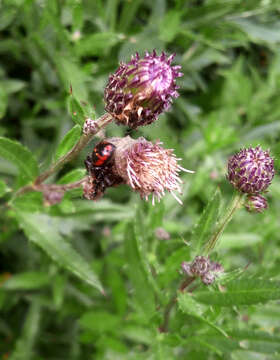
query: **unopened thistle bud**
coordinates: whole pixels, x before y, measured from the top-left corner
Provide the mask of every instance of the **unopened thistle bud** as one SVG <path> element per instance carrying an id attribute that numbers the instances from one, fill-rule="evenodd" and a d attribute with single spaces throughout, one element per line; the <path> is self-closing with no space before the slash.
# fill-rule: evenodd
<path id="1" fill-rule="evenodd" d="M 201 256 L 196 256 L 196 258 L 191 262 L 184 262 L 181 264 L 181 268 L 184 274 L 189 275 L 187 276 L 193 277 L 200 278 L 202 282 L 206 285 L 211 285 L 215 280 L 224 270 L 221 264 L 214 262 L 210 261 L 209 257 Z"/>
<path id="2" fill-rule="evenodd" d="M 110 75 L 109 80 L 104 92 L 105 106 L 106 111 L 112 115 L 116 120 L 118 124 L 123 124 L 133 128 L 149 124 L 156 120 L 160 114 L 169 108 L 173 97 L 178 97 L 177 89 L 180 88 L 176 84 L 175 79 L 183 75 L 179 71 L 182 66 L 170 66 L 175 54 L 168 57 L 164 52 L 158 57 L 154 50 L 152 54 L 147 53 L 142 59 L 137 52 L 128 63 L 121 63 L 120 66 L 114 74 Z"/>
<path id="3" fill-rule="evenodd" d="M 152 201 L 154 205 L 155 199 L 159 201 L 166 191 L 171 193 L 176 200 L 181 204 L 183 204 L 174 191 L 181 193 L 181 185 L 182 181 L 179 177 L 179 172 L 182 171 L 193 173 L 193 171 L 187 170 L 182 167 L 178 164 L 179 160 L 174 154 L 172 149 L 164 149 L 161 145 L 162 143 L 158 141 L 155 144 L 146 140 L 142 137 L 135 140 L 128 136 L 124 138 L 112 138 L 107 140 L 115 145 L 114 164 L 114 168 L 117 176 L 121 177 L 125 183 L 129 185 L 132 189 L 140 194 L 141 198 L 148 200 L 149 195 L 152 195 Z"/>
<path id="4" fill-rule="evenodd" d="M 262 192 L 267 189 L 271 182 L 273 178 L 274 174 L 274 160 L 270 156 L 269 151 L 263 151 L 259 145 L 255 148 L 251 148 L 243 149 L 238 153 L 231 157 L 228 162 L 228 174 L 227 178 L 234 187 L 236 189 L 241 192 L 249 194 L 254 194 Z"/>
<path id="5" fill-rule="evenodd" d="M 201 276 L 205 274 L 209 271 L 210 267 L 210 261 L 208 257 L 202 256 L 197 256 L 192 263 L 190 267 L 191 272 L 195 275 L 197 276 Z"/>
<path id="6" fill-rule="evenodd" d="M 256 194 L 252 195 L 248 195 L 245 202 L 245 206 L 248 211 L 253 213 L 254 212 L 258 212 L 260 213 L 264 211 L 268 206 L 267 201 L 265 197 L 259 194 Z"/>

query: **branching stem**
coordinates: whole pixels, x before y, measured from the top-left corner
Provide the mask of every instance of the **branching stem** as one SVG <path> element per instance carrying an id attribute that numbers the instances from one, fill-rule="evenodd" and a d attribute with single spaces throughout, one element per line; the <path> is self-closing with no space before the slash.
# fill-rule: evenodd
<path id="1" fill-rule="evenodd" d="M 95 121 L 95 128 L 91 131 L 87 133 L 83 133 L 78 142 L 74 146 L 70 151 L 63 156 L 50 166 L 50 168 L 45 171 L 36 178 L 33 184 L 27 185 L 19 189 L 15 194 L 16 197 L 30 191 L 40 191 L 40 185 L 49 177 L 60 169 L 67 163 L 73 160 L 81 151 L 92 139 L 98 132 L 110 123 L 113 119 L 111 115 L 106 113 Z M 58 185 L 50 185 L 53 187 Z"/>

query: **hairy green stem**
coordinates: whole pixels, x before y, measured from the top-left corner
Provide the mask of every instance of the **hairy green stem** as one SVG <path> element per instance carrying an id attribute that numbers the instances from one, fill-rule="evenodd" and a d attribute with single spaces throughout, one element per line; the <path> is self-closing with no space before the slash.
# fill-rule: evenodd
<path id="1" fill-rule="evenodd" d="M 93 131 L 87 134 L 83 134 L 79 140 L 73 148 L 66 154 L 53 164 L 52 164 L 50 168 L 38 176 L 34 183 L 37 185 L 43 182 L 44 181 L 54 173 L 60 169 L 63 165 L 72 160 L 76 157 L 87 144 L 91 141 L 94 136 L 98 132 L 108 124 L 112 121 L 113 117 L 110 114 L 106 113 L 98 119 L 96 121 L 96 127 L 95 131 Z"/>
<path id="2" fill-rule="evenodd" d="M 53 174 L 63 167 L 67 163 L 74 159 L 81 151 L 92 139 L 97 133 L 111 122 L 113 118 L 110 114 L 106 113 L 95 121 L 95 128 L 87 133 L 83 133 L 78 142 L 74 146 L 70 151 L 63 156 L 50 166 L 50 168 L 45 171 L 36 178 L 33 184 L 27 185 L 19 189 L 15 194 L 16 197 L 30 191 L 39 191 L 38 186 Z"/>
<path id="3" fill-rule="evenodd" d="M 217 243 L 223 233 L 224 230 L 227 225 L 231 220 L 232 219 L 234 214 L 242 205 L 243 200 L 245 195 L 241 193 L 236 191 L 233 196 L 232 200 L 227 209 L 224 216 L 222 217 L 212 235 L 207 243 L 206 242 L 205 248 L 203 252 L 204 255 L 207 255 L 213 250 Z"/>

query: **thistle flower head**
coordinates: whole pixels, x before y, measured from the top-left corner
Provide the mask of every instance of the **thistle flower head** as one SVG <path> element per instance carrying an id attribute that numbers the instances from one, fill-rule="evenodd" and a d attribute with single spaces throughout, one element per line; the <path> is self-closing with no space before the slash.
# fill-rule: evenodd
<path id="1" fill-rule="evenodd" d="M 129 185 L 132 189 L 140 194 L 141 198 L 148 200 L 149 195 L 152 195 L 152 201 L 154 205 L 155 199 L 159 201 L 166 191 L 170 192 L 177 201 L 182 204 L 181 200 L 176 196 L 175 191 L 181 192 L 181 185 L 182 181 L 179 177 L 179 172 L 183 171 L 192 173 L 192 171 L 185 169 L 178 164 L 179 159 L 173 154 L 173 150 L 169 149 L 164 149 L 158 140 L 155 144 L 146 140 L 142 137 L 135 140 L 128 136 L 122 139 L 112 138 L 108 140 L 116 146 L 114 158 L 115 163 L 114 166 L 117 172 L 117 175 L 123 178 L 124 182 Z"/>
<path id="2" fill-rule="evenodd" d="M 254 194 L 259 193 L 267 189 L 271 182 L 273 178 L 274 174 L 274 160 L 270 156 L 269 151 L 263 151 L 259 145 L 255 148 L 247 148 L 240 150 L 240 152 L 231 157 L 228 162 L 228 175 L 227 177 L 229 181 L 238 191 L 249 194 Z"/>
<path id="3" fill-rule="evenodd" d="M 145 56 L 141 59 L 138 53 L 132 57 L 130 62 L 126 63 L 121 63 L 120 66 L 114 74 L 110 75 L 104 94 L 105 104 L 106 111 L 112 115 L 116 120 L 118 124 L 125 124 L 132 128 L 152 123 L 164 111 L 168 109 L 172 101 L 172 97 L 176 98 L 178 95 L 175 79 L 183 75 L 179 71 L 181 66 L 170 66 L 175 54 L 168 57 L 163 51 L 158 57 L 155 51 L 150 54 L 147 52 Z"/>
<path id="4" fill-rule="evenodd" d="M 267 201 L 265 197 L 259 194 L 255 194 L 251 195 L 248 195 L 245 202 L 245 206 L 248 211 L 253 213 L 256 212 L 263 212 L 268 206 Z"/>

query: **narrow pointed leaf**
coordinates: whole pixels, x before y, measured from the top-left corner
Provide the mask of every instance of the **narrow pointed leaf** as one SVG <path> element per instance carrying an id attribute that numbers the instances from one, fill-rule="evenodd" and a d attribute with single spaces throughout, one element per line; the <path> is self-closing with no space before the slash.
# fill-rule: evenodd
<path id="1" fill-rule="evenodd" d="M 218 218 L 221 201 L 221 193 L 219 189 L 217 189 L 214 194 L 212 198 L 208 203 L 203 212 L 198 222 L 195 227 L 192 237 L 192 243 L 195 248 L 195 253 L 198 254 L 200 253 L 202 248 L 207 241 L 213 229 L 213 228 L 216 223 Z"/>
<path id="2" fill-rule="evenodd" d="M 21 212 L 17 210 L 16 215 L 20 226 L 29 240 L 33 242 L 44 250 L 54 261 L 74 274 L 84 281 L 103 292 L 102 287 L 97 277 L 86 260 L 82 258 L 80 254 L 74 250 L 70 244 L 61 236 L 57 228 L 55 220 L 50 216 L 44 214 L 40 214 Z"/>
<path id="3" fill-rule="evenodd" d="M 16 165 L 22 178 L 22 183 L 27 183 L 33 180 L 38 174 L 38 166 L 36 161 L 31 151 L 19 143 L 13 140 L 4 137 L 0 137 L 0 156 L 11 162 Z"/>
<path id="4" fill-rule="evenodd" d="M 276 300 L 280 299 L 280 282 L 268 280 L 260 279 L 239 279 L 231 282 L 222 287 L 209 291 L 208 289 L 197 291 L 193 295 L 195 300 L 199 302 L 211 305 L 227 306 L 242 305 L 249 305 L 253 304 L 264 303 L 270 300 Z"/>
<path id="5" fill-rule="evenodd" d="M 79 125 L 75 125 L 64 137 L 58 147 L 55 156 L 55 160 L 57 160 L 61 157 L 65 155 L 69 150 L 71 150 L 76 143 L 79 139 L 81 135 L 81 126 Z"/>
<path id="6" fill-rule="evenodd" d="M 195 317 L 214 329 L 224 336 L 226 337 L 228 336 L 226 332 L 215 324 L 207 319 L 204 315 L 205 310 L 203 305 L 202 305 L 195 301 L 191 295 L 189 293 L 185 292 L 186 293 L 179 293 L 178 300 L 178 305 L 181 311 L 187 314 Z"/>
<path id="7" fill-rule="evenodd" d="M 125 246 L 125 251 L 129 268 L 128 275 L 131 281 L 135 295 L 136 301 L 138 305 L 142 310 L 145 315 L 149 318 L 154 314 L 155 308 L 154 297 L 152 287 L 149 282 L 147 274 L 144 266 L 141 260 L 138 241 L 134 225 L 133 224 L 129 224 L 126 231 Z"/>

